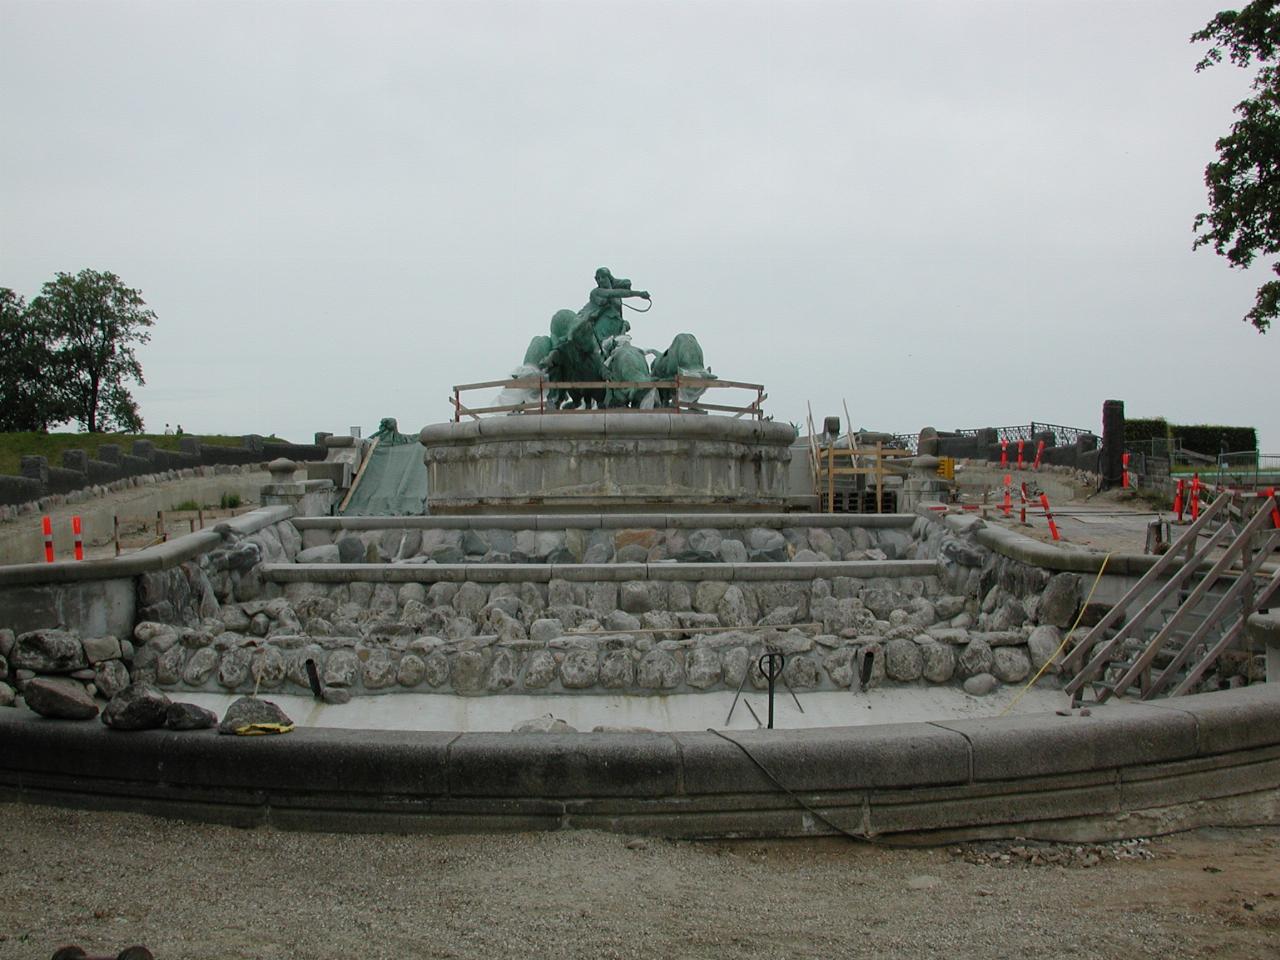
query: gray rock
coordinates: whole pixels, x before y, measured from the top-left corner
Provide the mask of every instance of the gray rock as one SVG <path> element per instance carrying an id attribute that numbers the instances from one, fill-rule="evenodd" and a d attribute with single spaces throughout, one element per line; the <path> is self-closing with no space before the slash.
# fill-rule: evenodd
<path id="1" fill-rule="evenodd" d="M 109 635 L 96 637 L 82 638 L 81 643 L 87 660 L 90 665 L 96 665 L 104 661 L 120 659 L 122 655 L 121 645 L 116 637 Z"/>
<path id="2" fill-rule="evenodd" d="M 1080 577 L 1070 573 L 1060 573 L 1052 576 L 1040 597 L 1038 608 L 1038 615 L 1041 623 L 1066 628 L 1072 625 L 1080 604 Z"/>
<path id="3" fill-rule="evenodd" d="M 560 667 L 561 684 L 568 689 L 584 689 L 592 686 L 597 682 L 599 673 L 598 656 L 594 649 L 574 649 L 567 653 Z"/>
<path id="4" fill-rule="evenodd" d="M 686 539 L 686 548 L 677 559 L 698 562 L 714 562 L 718 559 L 723 542 L 722 536 L 717 530 L 705 528 L 692 531 Z"/>
<path id="5" fill-rule="evenodd" d="M 851 690 L 870 689 L 877 686 L 884 680 L 886 673 L 884 648 L 881 644 L 873 642 L 858 646 L 855 650 L 854 659 L 854 678 L 851 684 Z"/>
<path id="6" fill-rule="evenodd" d="M 433 584 L 428 588 L 427 595 L 428 602 L 432 607 L 450 606 L 459 589 L 458 583 L 441 581 Z"/>
<path id="7" fill-rule="evenodd" d="M 16 699 L 16 691 L 8 683 L 0 682 L 0 707 L 14 707 Z"/>
<path id="8" fill-rule="evenodd" d="M 296 562 L 300 564 L 335 564 L 341 562 L 341 550 L 336 544 L 328 544 L 302 550 L 297 554 Z"/>
<path id="9" fill-rule="evenodd" d="M 984 696 L 992 692 L 999 685 L 997 680 L 991 673 L 980 673 L 969 677 L 964 681 L 963 686 L 964 691 L 973 696 Z"/>
<path id="10" fill-rule="evenodd" d="M 922 664 L 922 675 L 924 679 L 932 683 L 944 683 L 950 681 L 955 673 L 956 665 L 956 658 L 953 648 L 946 644 L 931 642 L 919 644 L 919 648 Z"/>
<path id="11" fill-rule="evenodd" d="M 642 657 L 636 669 L 636 686 L 647 689 L 672 689 L 679 685 L 682 679 L 682 672 L 680 666 L 671 654 L 663 650 L 653 650 Z"/>
<path id="12" fill-rule="evenodd" d="M 487 595 L 485 589 L 477 583 L 467 582 L 461 585 L 454 596 L 452 602 L 454 609 L 463 617 L 476 621 L 487 602 Z"/>
<path id="13" fill-rule="evenodd" d="M 217 673 L 217 682 L 222 686 L 228 689 L 234 689 L 245 684 L 248 677 L 251 659 L 251 649 L 244 647 L 240 647 L 228 651 L 222 656 Z"/>
<path id="14" fill-rule="evenodd" d="M 642 614 L 654 608 L 653 595 L 648 582 L 642 581 L 626 581 L 621 586 L 619 600 L 620 609 L 630 614 Z"/>
<path id="15" fill-rule="evenodd" d="M 1055 655 L 1062 640 L 1061 630 L 1052 624 L 1043 624 L 1033 629 L 1027 640 L 1027 649 L 1029 654 L 1031 667 L 1037 671 L 1052 660 L 1044 672 L 1048 675 L 1056 675 L 1061 671 L 1062 657 Z"/>
<path id="16" fill-rule="evenodd" d="M 626 689 L 634 683 L 634 664 L 630 651 L 623 649 L 608 650 L 600 659 L 598 677 L 600 685 L 608 689 Z"/>
<path id="17" fill-rule="evenodd" d="M 721 543 L 719 554 L 719 559 L 726 563 L 746 563 L 750 559 L 746 546 L 740 539 L 724 539 Z"/>
<path id="18" fill-rule="evenodd" d="M 557 618 L 541 618 L 533 621 L 529 629 L 529 638 L 537 642 L 544 643 L 564 634 L 564 624 Z"/>
<path id="19" fill-rule="evenodd" d="M 717 608 L 730 586 L 727 582 L 719 581 L 700 581 L 696 587 L 693 597 L 693 608 L 696 612 L 704 614 L 716 614 Z"/>
<path id="20" fill-rule="evenodd" d="M 941 596 L 933 599 L 933 603 L 936 615 L 939 620 L 948 620 L 965 611 L 965 601 L 963 597 L 955 596 Z"/>
<path id="21" fill-rule="evenodd" d="M 361 669 L 361 664 L 355 652 L 349 649 L 339 649 L 332 652 L 325 662 L 322 679 L 322 685 L 326 688 L 331 687 L 348 688 L 355 685 L 360 675 Z"/>
<path id="22" fill-rule="evenodd" d="M 994 661 L 992 649 L 984 640 L 972 639 L 965 647 L 958 660 L 958 669 L 961 677 L 970 677 L 991 672 Z"/>
<path id="23" fill-rule="evenodd" d="M 738 646 L 722 652 L 723 680 L 726 686 L 736 688 L 741 684 L 751 665 L 751 655 L 746 647 Z"/>
<path id="24" fill-rule="evenodd" d="M 415 687 L 423 681 L 426 669 L 423 658 L 413 653 L 407 653 L 401 657 L 396 676 L 396 682 L 401 686 L 408 688 Z"/>
<path id="25" fill-rule="evenodd" d="M 809 689 L 816 688 L 820 679 L 818 663 L 811 657 L 799 655 L 787 657 L 783 671 L 783 678 L 792 690 Z"/>
<path id="26" fill-rule="evenodd" d="M 741 587 L 732 584 L 724 593 L 717 605 L 715 611 L 721 625 L 729 627 L 740 627 L 752 625 L 754 620 L 748 607 L 746 598 Z"/>
<path id="27" fill-rule="evenodd" d="M 98 715 L 98 708 L 81 683 L 68 679 L 38 677 L 28 681 L 22 691 L 26 705 L 33 711 L 42 716 L 55 719 L 86 720 Z"/>
<path id="28" fill-rule="evenodd" d="M 424 681 L 433 688 L 439 688 L 449 681 L 450 665 L 448 657 L 441 652 L 437 651 L 428 655 L 424 660 Z"/>
<path id="29" fill-rule="evenodd" d="M 191 703 L 181 702 L 171 702 L 167 707 L 163 724 L 169 729 L 177 731 L 185 731 L 212 728 L 218 721 L 217 715 L 212 711 Z"/>
<path id="30" fill-rule="evenodd" d="M 834 651 L 823 658 L 822 665 L 832 683 L 838 687 L 844 688 L 849 686 L 853 681 L 853 667 L 854 647 L 844 647 Z"/>
<path id="31" fill-rule="evenodd" d="M 108 660 L 99 663 L 95 669 L 93 682 L 100 693 L 108 699 L 114 696 L 129 685 L 130 681 L 129 673 L 123 662 L 116 660 Z M 216 654 L 213 660 L 216 664 Z"/>
<path id="32" fill-rule="evenodd" d="M 787 541 L 783 535 L 775 530 L 763 528 L 752 528 L 747 532 L 746 545 L 750 561 L 759 562 L 773 562 L 784 561 L 788 559 Z"/>
<path id="33" fill-rule="evenodd" d="M 177 684 L 181 679 L 188 652 L 182 645 L 174 645 L 163 653 L 156 659 L 155 666 L 156 682 L 167 685 Z"/>
<path id="34" fill-rule="evenodd" d="M 824 562 L 827 558 L 823 555 L 808 549 L 802 549 L 797 551 L 792 558 L 793 562 L 812 563 Z"/>
<path id="35" fill-rule="evenodd" d="M 205 684 L 218 666 L 218 652 L 212 647 L 206 647 L 194 652 L 187 661 L 183 668 L 182 678 L 183 682 L 191 686 L 201 686 Z M 106 692 L 106 688 L 99 681 L 99 687 Z"/>
<path id="36" fill-rule="evenodd" d="M 66 673 L 87 667 L 88 663 L 82 643 L 76 635 L 68 631 L 56 629 L 39 629 L 18 635 L 9 657 L 11 667 L 19 669 L 28 669 L 38 673 Z"/>
<path id="37" fill-rule="evenodd" d="M 638 617 L 620 610 L 611 611 L 604 619 L 603 625 L 607 631 L 626 633 L 641 629 L 641 621 Z"/>
<path id="38" fill-rule="evenodd" d="M 356 536 L 346 535 L 338 538 L 335 544 L 339 555 L 339 563 L 350 564 L 363 562 L 365 558 L 365 547 L 362 541 Z"/>
<path id="39" fill-rule="evenodd" d="M 524 678 L 524 687 L 528 689 L 538 689 L 545 688 L 555 679 L 557 667 L 554 657 L 549 651 L 539 650 L 534 652 L 528 657 Z"/>
<path id="40" fill-rule="evenodd" d="M 602 618 L 618 608 L 619 594 L 618 584 L 614 582 L 597 582 L 590 585 L 587 606 L 596 616 Z"/>
<path id="41" fill-rule="evenodd" d="M 1017 683 L 1025 679 L 1030 672 L 1030 661 L 1024 649 L 1020 647 L 1001 646 L 993 650 L 993 663 L 991 671 L 1000 681 L 1007 683 Z"/>
<path id="42" fill-rule="evenodd" d="M 132 684 L 114 696 L 103 710 L 101 718 L 103 723 L 110 728 L 123 731 L 133 731 L 159 728 L 165 725 L 167 710 L 170 704 L 169 698 L 159 690 L 148 684 Z"/>
<path id="43" fill-rule="evenodd" d="M 486 689 L 491 692 L 498 692 L 509 689 L 516 684 L 518 664 L 516 656 L 511 650 L 501 649 L 496 652 L 490 665 L 486 681 Z"/>
<path id="44" fill-rule="evenodd" d="M 885 644 L 885 667 L 887 676 L 891 679 L 903 682 L 918 680 L 923 674 L 923 658 L 919 646 L 911 639 L 894 639 Z"/>
<path id="45" fill-rule="evenodd" d="M 380 649 L 369 650 L 368 658 L 363 662 L 362 677 L 364 687 L 368 690 L 385 689 L 397 685 L 398 665 L 387 650 Z"/>
<path id="46" fill-rule="evenodd" d="M 686 659 L 686 680 L 689 685 L 701 689 L 706 689 L 720 681 L 722 674 L 722 665 L 720 655 L 713 649 L 706 647 L 698 647 L 690 651 Z"/>
<path id="47" fill-rule="evenodd" d="M 270 701 L 249 697 L 240 697 L 229 706 L 218 726 L 218 733 L 230 735 L 253 725 L 264 724 L 292 726 L 292 721 L 279 706 Z"/>
<path id="48" fill-rule="evenodd" d="M 459 693 L 478 693 L 484 689 L 486 674 L 486 664 L 484 654 L 477 650 L 463 650 L 452 657 L 450 665 L 450 673 L 454 690 Z"/>
<path id="49" fill-rule="evenodd" d="M 0 655 L 7 658 L 11 653 L 16 641 L 16 636 L 14 630 L 7 628 L 0 628 Z"/>
<path id="50" fill-rule="evenodd" d="M 577 733 L 577 730 L 565 721 L 548 715 L 516 723 L 512 728 L 512 733 L 527 733 L 562 734 Z"/>

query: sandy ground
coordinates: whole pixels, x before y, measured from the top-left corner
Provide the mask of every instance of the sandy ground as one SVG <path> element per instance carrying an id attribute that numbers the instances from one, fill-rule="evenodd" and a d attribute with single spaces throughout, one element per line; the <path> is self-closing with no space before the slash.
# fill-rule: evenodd
<path id="1" fill-rule="evenodd" d="M 583 832 L 462 837 L 305 834 L 192 825 L 119 813 L 91 813 L 1 803 L 0 863 L 5 865 L 5 895 L 0 901 L 0 958 L 46 958 L 66 942 L 103 954 L 144 942 L 160 960 L 187 958 L 591 958 L 658 957 L 724 958 L 945 957 L 960 960 L 1007 958 L 1262 958 L 1280 955 L 1280 828 L 1205 830 L 1128 846 L 1030 848 L 1018 842 L 904 850 L 837 840 L 685 843 Z M 1066 864 L 1033 866 L 1047 855 Z"/>

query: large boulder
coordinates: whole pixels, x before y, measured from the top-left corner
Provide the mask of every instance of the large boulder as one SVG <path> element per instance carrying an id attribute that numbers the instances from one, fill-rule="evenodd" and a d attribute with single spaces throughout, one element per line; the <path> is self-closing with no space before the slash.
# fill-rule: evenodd
<path id="1" fill-rule="evenodd" d="M 34 678 L 23 687 L 23 697 L 28 707 L 41 716 L 57 719 L 82 720 L 91 719 L 98 714 L 98 707 L 83 686 L 76 681 L 62 678 Z"/>
<path id="2" fill-rule="evenodd" d="M 11 666 L 15 669 L 27 669 L 39 673 L 67 673 L 87 667 L 88 663 L 83 646 L 78 636 L 68 631 L 56 629 L 38 629 L 19 635 L 9 657 Z"/>
<path id="3" fill-rule="evenodd" d="M 114 696 L 103 711 L 101 720 L 105 725 L 115 730 L 128 731 L 154 729 L 164 726 L 170 701 L 168 697 L 155 687 L 144 683 L 134 683 Z"/>
<path id="4" fill-rule="evenodd" d="M 1080 601 L 1080 578 L 1074 573 L 1058 573 L 1050 579 L 1040 598 L 1038 606 L 1038 616 L 1041 624 L 1047 624 L 1063 628 L 1071 627 L 1078 610 Z"/>

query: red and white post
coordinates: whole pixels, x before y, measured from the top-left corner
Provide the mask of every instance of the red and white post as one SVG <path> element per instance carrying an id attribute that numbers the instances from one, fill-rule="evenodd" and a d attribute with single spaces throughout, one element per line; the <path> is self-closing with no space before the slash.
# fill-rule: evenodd
<path id="1" fill-rule="evenodd" d="M 1024 449 L 1025 441 L 1020 438 L 1017 442 L 1017 469 L 1020 471 L 1025 469 L 1024 456 Z"/>
<path id="2" fill-rule="evenodd" d="M 47 516 L 42 516 L 42 528 L 44 544 L 44 554 L 46 563 L 53 563 L 55 558 L 53 534 L 51 517 Z"/>
<path id="3" fill-rule="evenodd" d="M 1000 441 L 1001 453 L 1000 464 L 1002 469 L 1006 469 L 1008 466 L 1008 444 L 1009 442 L 1007 438 L 1002 438 Z"/>
<path id="4" fill-rule="evenodd" d="M 84 560 L 84 554 L 81 517 L 77 515 L 72 517 L 72 527 L 74 546 L 74 552 L 75 560 L 80 561 Z"/>
<path id="5" fill-rule="evenodd" d="M 1193 474 L 1191 489 L 1191 501 L 1190 505 L 1191 515 L 1191 519 L 1193 522 L 1198 519 L 1200 506 L 1199 502 L 1200 480 L 1197 472 Z"/>
<path id="6" fill-rule="evenodd" d="M 1011 514 L 1012 503 L 1011 494 L 1011 474 L 1004 474 L 1004 493 L 1002 506 L 1001 509 L 1007 519 Z"/>
<path id="7" fill-rule="evenodd" d="M 1040 501 L 1044 511 L 1053 540 L 1056 541 L 1060 540 L 1059 531 L 1051 513 L 1048 499 L 1046 494 L 1042 493 L 1040 496 Z"/>
<path id="8" fill-rule="evenodd" d="M 1130 455 L 1127 451 L 1122 453 L 1122 488 L 1127 488 L 1130 486 L 1129 469 Z"/>
<path id="9" fill-rule="evenodd" d="M 1043 453 L 1045 449 L 1045 442 L 1042 438 L 1038 443 L 1033 465 L 1033 469 L 1037 471 L 1039 470 L 1041 466 Z"/>
<path id="10" fill-rule="evenodd" d="M 1183 522 L 1185 485 L 1185 479 L 1177 479 L 1175 496 L 1173 504 L 1173 510 L 1179 523 Z"/>

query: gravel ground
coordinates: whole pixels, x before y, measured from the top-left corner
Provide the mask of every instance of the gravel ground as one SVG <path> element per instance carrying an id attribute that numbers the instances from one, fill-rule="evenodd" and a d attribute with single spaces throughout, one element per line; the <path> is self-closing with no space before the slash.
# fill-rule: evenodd
<path id="1" fill-rule="evenodd" d="M 601 958 L 912 957 L 983 958 L 1264 958 L 1280 954 L 1280 828 L 1199 831 L 1148 842 L 1081 847 L 991 843 L 929 849 L 885 848 L 840 840 L 681 843 L 584 832 L 459 837 L 308 834 L 195 825 L 131 815 L 0 804 L 4 896 L 0 901 L 0 958 L 45 959 L 68 942 L 105 954 L 141 941 L 161 960 L 184 958 Z"/>

